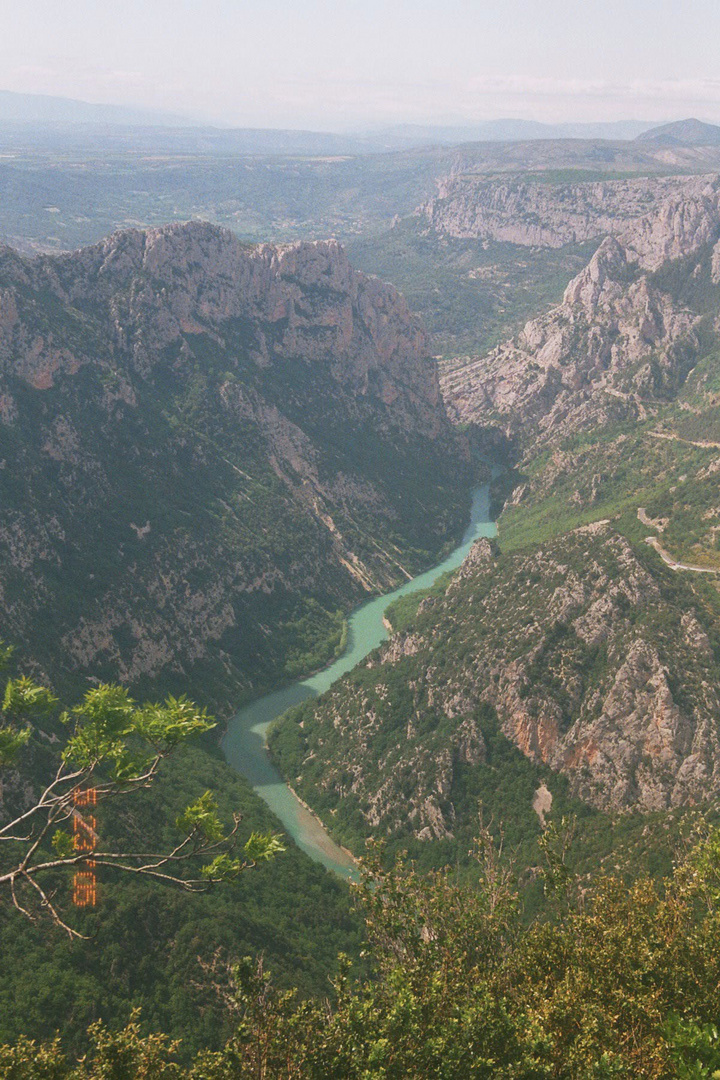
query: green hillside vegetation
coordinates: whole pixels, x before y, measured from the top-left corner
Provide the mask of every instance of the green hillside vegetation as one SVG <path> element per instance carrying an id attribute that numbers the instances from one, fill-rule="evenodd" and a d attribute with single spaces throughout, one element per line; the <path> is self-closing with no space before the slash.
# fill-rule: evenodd
<path id="1" fill-rule="evenodd" d="M 101 603 L 107 591 L 118 585 L 118 572 L 132 565 L 141 570 L 165 561 L 173 543 L 190 550 L 199 543 L 212 542 L 218 551 L 243 553 L 250 563 L 288 566 L 298 548 L 326 548 L 321 532 L 287 496 L 286 488 L 269 467 L 262 438 L 251 426 L 224 422 L 221 414 L 211 411 L 210 400 L 222 384 L 222 372 L 199 371 L 169 402 L 150 401 L 125 415 L 122 429 L 108 438 L 102 401 L 105 375 L 95 370 L 81 374 L 75 392 L 82 399 L 88 476 L 76 467 L 50 466 L 31 433 L 45 426 L 52 415 L 68 406 L 65 387 L 52 388 L 41 397 L 18 381 L 12 386 L 28 425 L 21 431 L 1 425 L 0 444 L 8 466 L 3 475 L 4 505 L 8 514 L 24 512 L 29 488 L 33 499 L 58 508 L 70 536 L 82 537 L 82 545 L 67 544 L 60 574 L 49 574 L 47 582 L 55 613 L 52 627 L 41 619 L 27 643 L 27 652 L 38 659 L 64 690 L 72 687 L 69 673 L 56 665 L 57 631 L 78 622 L 90 602 Z M 202 671 L 205 698 L 221 705 L 241 687 L 248 691 L 248 669 L 254 685 L 266 686 L 287 668 L 290 676 L 304 664 L 311 669 L 331 660 L 341 634 L 342 616 L 336 606 L 343 592 L 330 580 L 317 596 L 298 596 L 292 587 L 246 598 L 247 621 L 242 639 L 227 643 L 227 657 Z M 93 486 L 93 458 L 105 462 L 113 499 L 99 506 Z M 188 671 L 149 686 L 138 680 L 137 693 L 160 689 L 179 690 L 201 679 Z M 187 568 L 188 586 L 199 593 L 213 581 L 213 567 L 202 564 Z M 27 584 L 24 574 L 7 567 L 6 593 L 9 604 L 22 596 Z M 152 618 L 155 600 L 151 595 L 135 597 L 134 616 Z M 89 482 L 84 498 L 71 503 L 62 488 Z M 114 657 L 95 667 L 98 678 L 111 678 L 116 670 Z M 126 522 L 154 523 L 143 540 L 135 537 Z M 135 646 L 131 638 L 119 642 L 121 655 Z M 278 624 L 278 632 L 270 637 L 261 627 Z M 244 476 L 233 468 L 233 461 L 241 462 Z"/>
<path id="2" fill-rule="evenodd" d="M 546 540 L 582 524 L 608 518 L 630 538 L 658 535 L 664 548 L 679 561 L 720 569 L 717 540 L 720 515 L 717 492 L 717 464 L 720 457 L 720 447 L 693 443 L 713 442 L 718 421 L 715 409 L 691 414 L 675 409 L 665 409 L 651 420 L 636 424 L 622 423 L 565 439 L 553 453 L 548 451 L 526 463 L 515 473 L 516 495 L 499 516 L 499 532 L 503 550 L 517 550 Z M 662 531 L 637 523 L 637 510 L 642 506 L 652 520 L 664 519 Z"/>
<path id="3" fill-rule="evenodd" d="M 547 899 L 544 917 L 524 927 L 512 875 L 504 872 L 485 833 L 476 847 L 472 880 L 462 886 L 447 872 L 421 875 L 401 864 L 386 870 L 378 858 L 371 859 L 359 900 L 365 915 L 372 980 L 359 980 L 344 963 L 334 983 L 335 1001 L 302 1002 L 275 989 L 264 968 L 246 959 L 233 969 L 231 1038 L 219 1053 L 202 1052 L 189 1067 L 178 1062 L 182 1047 L 157 1034 L 144 1037 L 136 1019 L 125 1029 L 92 1028 L 90 1053 L 77 1065 L 58 1042 L 41 1045 L 25 1040 L 0 1049 L 0 1076 L 5 1080 L 95 1080 L 132 1077 L 219 1080 L 271 1077 L 281 1080 L 354 1080 L 411 1080 L 468 1078 L 586 1080 L 590 1077 L 632 1077 L 641 1080 L 712 1080 L 720 1066 L 720 1041 L 716 1024 L 720 1000 L 720 969 L 717 949 L 720 851 L 718 832 L 712 831 L 697 843 L 672 876 L 656 884 L 641 875 L 629 888 L 613 875 L 602 875 L 584 890 L 563 860 L 561 833 L 547 835 L 541 872 Z"/>
<path id="4" fill-rule="evenodd" d="M 634 569 L 619 538 L 609 531 L 598 535 L 570 534 L 542 547 L 513 552 L 496 549 L 494 556 L 437 583 L 428 591 L 402 598 L 387 610 L 397 636 L 322 696 L 292 709 L 272 728 L 269 741 L 275 762 L 339 840 L 360 852 L 368 832 L 387 841 L 391 850 L 409 849 L 422 866 L 463 865 L 480 814 L 524 869 L 537 865 L 543 828 L 533 805 L 534 794 L 544 783 L 552 795 L 552 817 L 574 816 L 579 822 L 568 857 L 579 874 L 597 867 L 642 865 L 654 873 L 665 871 L 683 829 L 691 827 L 694 811 L 680 809 L 648 819 L 645 814 L 602 812 L 572 796 L 567 777 L 524 755 L 502 731 L 497 710 L 491 704 L 499 673 L 517 667 L 517 692 L 528 700 L 530 713 L 560 715 L 560 738 L 580 715 L 587 724 L 611 687 L 631 643 L 641 639 L 659 652 L 676 700 L 689 716 L 702 697 L 708 662 L 695 658 L 681 628 L 684 612 L 692 612 L 709 636 L 714 652 L 711 669 L 720 680 L 720 598 L 709 581 L 680 578 L 638 539 L 633 550 Z M 620 590 L 605 614 L 608 630 L 604 643 L 589 646 L 553 608 L 556 591 L 575 588 L 574 581 L 597 582 L 601 598 L 603 578 Z M 424 800 L 435 800 L 446 834 L 419 837 Z M 531 906 L 538 901 L 531 874 L 522 878 Z M 591 598 L 574 608 L 572 620 L 590 611 Z M 467 758 L 472 739 L 484 747 Z M 456 700 L 463 702 L 461 716 L 454 714 Z"/>
<path id="5" fill-rule="evenodd" d="M 396 285 L 406 297 L 412 309 L 420 314 L 431 335 L 435 354 L 454 356 L 464 353 L 482 353 L 516 333 L 528 319 L 559 302 L 568 283 L 584 267 L 597 244 L 572 245 L 560 249 L 519 247 L 511 244 L 440 237 L 428 232 L 421 218 L 411 217 L 400 222 L 387 232 L 353 240 L 347 246 L 354 265 Z"/>
<path id="6" fill-rule="evenodd" d="M 280 987 L 298 987 L 301 997 L 325 995 L 340 951 L 358 956 L 362 927 L 351 911 L 347 888 L 285 838 L 286 853 L 235 882 L 199 896 L 171 890 L 145 881 L 100 879 L 99 906 L 92 912 L 77 911 L 73 921 L 90 940 L 71 942 L 64 933 L 43 923 L 33 924 L 3 903 L 0 909 L 0 1041 L 13 1042 L 22 1035 L 44 1039 L 61 1030 L 65 1047 L 82 1050 L 87 1024 L 102 1019 L 113 1028 L 128 1021 L 133 1008 L 142 1008 L 145 1030 L 161 1030 L 183 1040 L 184 1051 L 218 1047 L 230 1029 L 221 998 L 212 990 L 214 968 L 245 954 L 264 956 Z M 281 830 L 281 826 L 246 782 L 208 751 L 190 747 L 164 768 L 155 791 L 138 796 L 131 813 L 104 815 L 100 833 L 111 840 L 119 832 L 150 844 L 168 842 L 171 823 L 183 807 L 208 790 L 214 791 L 223 820 L 241 812 L 243 832 Z M 59 886 L 68 899 L 68 881 Z"/>
<path id="7" fill-rule="evenodd" d="M 213 724 L 189 703 L 136 707 L 120 687 L 95 687 L 64 720 L 50 694 L 19 676 L 7 682 L 0 726 L 0 1042 L 51 1037 L 60 1030 L 64 1048 L 77 1053 L 84 1048 L 88 1024 L 103 1020 L 114 1028 L 129 1021 L 135 1009 L 142 1009 L 145 1030 L 159 1028 L 183 1040 L 184 1053 L 220 1046 L 230 1030 L 223 999 L 214 986 L 227 960 L 249 953 L 267 957 L 281 986 L 296 987 L 301 996 L 325 994 L 340 950 L 358 956 L 362 927 L 350 907 L 348 889 L 287 839 L 269 862 L 262 853 L 276 851 L 280 825 L 248 785 L 210 750 L 188 740 L 194 731 L 208 730 Z M 90 820 L 96 839 L 90 859 L 98 891 L 96 906 L 75 906 L 73 874 L 87 868 L 74 841 L 77 789 L 95 788 Z M 35 800 L 53 779 L 47 796 L 66 800 L 45 812 Z M 162 860 L 192 833 L 184 858 Z M 131 868 L 156 865 L 162 882 Z M 32 880 L 44 891 L 40 903 L 28 875 L 38 865 Z M 6 875 L 16 866 L 25 868 L 10 885 Z M 14 827 L 7 825 L 22 813 L 27 817 Z M 159 771 L 149 762 L 159 752 Z M 131 852 L 157 853 L 136 858 Z"/>

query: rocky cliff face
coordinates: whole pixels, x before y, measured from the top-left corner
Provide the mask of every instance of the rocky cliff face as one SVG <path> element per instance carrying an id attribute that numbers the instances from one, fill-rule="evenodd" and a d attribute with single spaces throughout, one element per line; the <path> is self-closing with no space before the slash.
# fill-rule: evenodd
<path id="1" fill-rule="evenodd" d="M 153 372 L 163 351 L 182 343 L 185 335 L 203 335 L 239 319 L 250 322 L 253 332 L 248 351 L 260 367 L 278 359 L 331 363 L 333 376 L 354 392 L 397 405 L 392 422 L 414 424 L 424 408 L 433 433 L 438 431 L 437 416 L 430 418 L 437 401 L 436 388 L 420 361 L 427 350 L 424 332 L 393 287 L 353 271 L 337 242 L 246 246 L 229 232 L 198 223 L 153 230 L 118 233 L 99 244 L 67 255 L 24 263 L 9 251 L 5 256 L 7 278 L 36 290 L 48 290 L 54 298 L 76 310 L 90 307 L 95 318 L 101 318 L 111 346 L 126 353 L 133 369 L 143 376 Z M 32 382 L 50 385 L 56 368 L 86 363 L 88 355 L 71 356 L 58 341 L 60 330 L 51 327 L 49 336 L 28 338 L 28 327 L 19 320 L 11 291 L 0 310 L 2 351 L 0 358 Z M 403 393 L 398 392 L 397 380 L 402 379 Z"/>
<path id="2" fill-rule="evenodd" d="M 560 247 L 610 235 L 623 238 L 635 233 L 635 225 L 648 215 L 656 227 L 654 237 L 645 236 L 641 245 L 650 257 L 646 265 L 664 249 L 663 258 L 671 257 L 672 242 L 668 238 L 674 235 L 679 244 L 686 244 L 690 231 L 690 216 L 717 213 L 720 185 L 716 175 L 685 177 L 645 177 L 624 180 L 570 183 L 533 182 L 521 179 L 498 180 L 472 174 L 451 176 L 439 182 L 436 196 L 416 211 L 432 232 L 441 236 L 482 239 L 527 246 Z"/>
<path id="3" fill-rule="evenodd" d="M 465 359 L 444 365 L 443 388 L 451 414 L 458 420 L 497 424 L 511 435 L 537 443 L 618 418 L 643 418 L 649 405 L 673 397 L 700 356 L 698 330 L 701 323 L 707 328 L 708 301 L 720 278 L 718 269 L 720 226 L 718 183 L 692 180 L 630 226 L 618 222 L 619 239 L 607 236 L 586 268 L 568 285 L 562 303 L 545 315 L 528 323 L 520 334 L 485 357 Z M 693 304 L 686 285 L 688 280 L 705 289 L 701 305 Z M 671 267 L 687 261 L 674 282 Z"/>
<path id="4" fill-rule="evenodd" d="M 325 659 L 322 643 L 340 629 L 335 612 L 366 592 L 403 579 L 462 524 L 468 479 L 463 447 L 448 425 L 422 330 L 395 289 L 355 272 L 335 242 L 249 247 L 224 230 L 196 223 L 141 232 L 134 229 L 72 254 L 26 260 L 6 248 L 0 254 L 0 546 L 3 551 L 0 585 L 5 637 L 27 647 L 50 677 L 118 677 L 137 685 L 180 685 L 195 678 L 236 695 L 270 677 L 291 658 L 294 670 Z"/>
<path id="5" fill-rule="evenodd" d="M 283 723 L 295 739 L 295 752 L 280 758 L 308 800 L 327 805 L 338 799 L 349 800 L 370 827 L 382 833 L 411 832 L 420 839 L 442 838 L 471 821 L 477 807 L 467 803 L 462 775 L 485 762 L 486 751 L 479 720 L 489 708 L 506 736 L 534 762 L 567 775 L 573 794 L 604 810 L 656 810 L 698 802 L 720 789 L 720 751 L 717 630 L 688 589 L 680 604 L 671 572 L 633 548 L 604 522 L 579 529 L 529 553 L 498 555 L 487 541 L 479 541 L 444 594 L 422 602 L 412 628 L 396 636 L 359 672 Z M 282 728 L 273 745 L 294 745 Z"/>

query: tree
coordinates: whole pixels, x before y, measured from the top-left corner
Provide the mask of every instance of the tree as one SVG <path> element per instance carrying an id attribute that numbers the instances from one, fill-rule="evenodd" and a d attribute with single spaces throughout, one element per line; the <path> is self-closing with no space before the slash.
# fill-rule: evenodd
<path id="1" fill-rule="evenodd" d="M 120 1032 L 92 1025 L 87 1053 L 78 1064 L 66 1059 L 59 1040 L 41 1046 L 24 1038 L 14 1047 L 0 1047 L 0 1080 L 312 1080 L 568 1080 L 620 1077 L 637 1080 L 720 1080 L 720 953 L 720 829 L 709 829 L 670 877 L 656 883 L 642 878 L 629 884 L 603 875 L 581 895 L 569 887 L 570 871 L 561 873 L 561 903 L 544 917 L 524 927 L 510 878 L 482 835 L 475 874 L 460 885 L 447 870 L 423 875 L 400 860 L 388 868 L 378 851 L 365 862 L 365 880 L 356 893 L 367 917 L 369 977 L 353 982 L 348 962 L 341 960 L 332 1001 L 304 1001 L 291 991 L 274 987 L 261 961 L 242 960 L 220 986 L 231 1010 L 234 1032 L 225 1046 L 183 1063 L 179 1046 L 161 1034 L 143 1034 L 136 1017 Z M 548 885 L 556 888 L 563 846 L 561 837 L 547 845 Z"/>
<path id="2" fill-rule="evenodd" d="M 52 776 L 37 786 L 35 796 L 0 823 L 0 886 L 17 910 L 32 921 L 43 913 L 72 937 L 82 936 L 67 920 L 57 894 L 69 871 L 73 872 L 73 900 L 79 908 L 94 904 L 97 870 L 142 876 L 190 891 L 202 891 L 232 878 L 283 850 L 279 835 L 253 833 L 242 844 L 239 838 L 240 816 L 236 814 L 228 829 L 222 825 L 212 793 L 207 791 L 176 819 L 177 843 L 167 851 L 113 849 L 103 842 L 98 826 L 98 808 L 109 800 L 126 797 L 155 783 L 163 759 L 185 741 L 215 727 L 213 719 L 184 697 L 169 697 L 162 703 L 137 704 L 122 686 L 102 683 L 87 692 L 80 703 L 57 717 L 69 733 L 54 763 Z M 7 680 L 0 712 L 0 770 L 6 770 L 27 751 L 40 722 L 58 712 L 58 701 L 48 689 L 23 676 Z M 0 667 L 7 667 L 12 650 L 0 643 Z"/>

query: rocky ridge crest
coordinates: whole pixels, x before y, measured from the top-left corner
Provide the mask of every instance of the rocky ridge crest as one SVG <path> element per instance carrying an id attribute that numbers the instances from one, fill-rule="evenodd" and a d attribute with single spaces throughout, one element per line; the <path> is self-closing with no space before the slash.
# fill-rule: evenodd
<path id="1" fill-rule="evenodd" d="M 0 250 L 0 263 L 5 279 L 27 289 L 47 290 L 60 302 L 78 310 L 89 305 L 104 321 L 111 349 L 123 353 L 141 375 L 150 375 L 162 352 L 189 336 L 210 332 L 220 339 L 219 327 L 237 319 L 251 322 L 256 333 L 248 348 L 258 365 L 267 365 L 275 358 L 333 362 L 333 374 L 359 394 L 373 393 L 402 407 L 404 393 L 412 404 L 435 406 L 438 386 L 418 362 L 428 350 L 425 332 L 394 287 L 353 270 L 342 247 L 335 241 L 298 242 L 285 245 L 245 245 L 231 232 L 198 221 L 145 230 L 119 232 L 98 244 L 70 254 L 23 260 L 9 249 Z M 0 298 L 0 363 L 17 369 L 19 359 L 25 377 L 32 383 L 50 383 L 58 366 L 72 368 L 91 359 L 92 354 L 74 355 L 58 341 L 57 331 L 31 338 L 19 317 L 13 291 L 6 288 Z M 403 395 L 393 385 L 393 374 L 402 374 Z"/>

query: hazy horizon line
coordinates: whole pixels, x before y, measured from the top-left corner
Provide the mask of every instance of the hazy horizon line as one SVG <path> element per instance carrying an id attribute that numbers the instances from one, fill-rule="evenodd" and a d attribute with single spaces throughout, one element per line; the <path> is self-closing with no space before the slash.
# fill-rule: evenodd
<path id="1" fill-rule="evenodd" d="M 559 119 L 539 119 L 523 111 L 513 112 L 500 112 L 480 117 L 459 116 L 443 119 L 429 117 L 425 119 L 415 118 L 390 120 L 386 117 L 370 118 L 347 125 L 294 122 L 287 123 L 258 121 L 246 123 L 215 117 L 207 117 L 200 114 L 154 108 L 148 104 L 125 103 L 37 91 L 21 91 L 0 87 L 0 96 L 66 104 L 129 115 L 136 114 L 139 127 L 142 117 L 155 121 L 150 126 L 162 126 L 161 121 L 173 126 L 227 130 L 269 131 L 336 135 L 360 135 L 407 129 L 425 129 L 429 131 L 448 129 L 466 130 L 504 124 L 527 124 L 544 128 L 644 126 L 648 129 L 683 120 L 694 119 L 716 126 L 718 121 L 701 114 L 691 116 L 686 112 L 660 119 L 642 118 L 638 116 L 608 118 L 606 114 L 589 119 L 581 117 Z M 0 118 L 0 123 L 26 124 L 63 123 L 88 124 L 87 120 L 54 120 L 50 118 Z"/>

